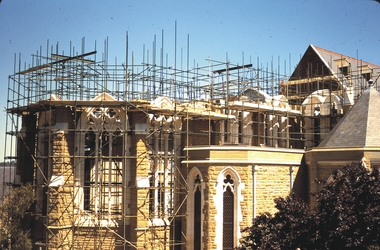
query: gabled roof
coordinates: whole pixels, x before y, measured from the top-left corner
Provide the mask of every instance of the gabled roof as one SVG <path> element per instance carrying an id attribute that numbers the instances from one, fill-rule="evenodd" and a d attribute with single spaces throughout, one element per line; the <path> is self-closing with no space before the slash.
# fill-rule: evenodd
<path id="1" fill-rule="evenodd" d="M 316 90 L 324 89 L 328 89 L 340 95 L 344 101 L 343 106 L 350 106 L 354 104 L 354 99 L 363 92 L 370 77 L 375 81 L 375 85 L 377 88 L 380 84 L 377 80 L 380 74 L 380 66 L 348 56 L 324 49 L 310 44 L 309 46 L 286 84 L 287 88 L 289 103 L 294 104 L 301 104 L 304 98 Z"/>
<path id="2" fill-rule="evenodd" d="M 360 70 L 373 69 L 376 76 L 380 73 L 380 66 L 355 58 L 324 49 L 310 44 L 290 78 L 290 80 L 303 79 L 313 77 L 322 77 L 326 76 L 333 75 L 338 79 L 341 77 L 337 75 L 341 66 L 345 66 L 344 63 L 345 62 L 350 65 L 352 71 L 357 71 L 360 76 Z"/>
<path id="3" fill-rule="evenodd" d="M 309 46 L 302 57 L 300 61 L 296 67 L 290 78 L 290 81 L 294 80 L 305 79 L 312 77 L 325 76 L 331 75 L 332 73 L 330 67 L 329 67 L 327 62 L 325 61 L 323 57 L 316 49 L 313 45 L 309 45 Z"/>
<path id="4" fill-rule="evenodd" d="M 373 87 L 367 88 L 357 102 L 338 123 L 317 148 L 349 148 L 354 147 L 358 148 L 371 147 L 380 147 L 380 132 L 378 126 L 380 123 L 380 117 L 379 113 L 380 107 L 380 93 Z"/>
<path id="5" fill-rule="evenodd" d="M 351 63 L 351 67 L 355 67 L 355 68 L 359 66 L 368 66 L 372 68 L 380 68 L 380 66 L 367 62 L 361 60 L 357 58 L 355 58 L 335 52 L 312 45 L 309 46 L 311 47 L 320 54 L 320 55 L 326 62 L 330 64 L 331 61 L 335 61 L 341 59 L 345 59 Z"/>

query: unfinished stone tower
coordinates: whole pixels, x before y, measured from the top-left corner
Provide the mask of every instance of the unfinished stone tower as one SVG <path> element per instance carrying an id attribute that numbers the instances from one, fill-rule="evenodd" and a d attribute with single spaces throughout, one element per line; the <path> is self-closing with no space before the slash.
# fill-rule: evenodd
<path id="1" fill-rule="evenodd" d="M 105 56 L 98 62 L 95 51 L 72 55 L 62 55 L 48 51 L 46 57 L 36 56 L 32 66 L 24 69 L 19 68 L 8 80 L 7 136 L 10 147 L 8 158 L 16 162 L 16 174 L 7 182 L 15 186 L 24 183 L 33 183 L 35 199 L 31 214 L 34 222 L 30 226 L 34 249 L 230 249 L 238 247 L 242 229 L 250 225 L 255 216 L 264 212 L 275 212 L 273 199 L 294 192 L 306 199 L 310 190 L 308 173 L 303 161 L 305 151 L 318 145 L 363 92 L 359 87 L 366 74 L 361 73 L 369 67 L 360 66 L 361 72 L 354 71 L 351 63 L 349 80 L 345 68 L 349 60 L 335 60 L 330 64 L 321 59 L 327 51 L 311 46 L 290 78 L 278 72 L 269 72 L 249 64 L 237 65 L 215 62 L 210 66 L 184 70 L 147 63 L 139 64 L 126 62 L 119 65 L 109 65 Z M 325 76 L 311 76 L 305 60 L 312 60 Z M 335 70 L 340 64 L 343 74 Z"/>

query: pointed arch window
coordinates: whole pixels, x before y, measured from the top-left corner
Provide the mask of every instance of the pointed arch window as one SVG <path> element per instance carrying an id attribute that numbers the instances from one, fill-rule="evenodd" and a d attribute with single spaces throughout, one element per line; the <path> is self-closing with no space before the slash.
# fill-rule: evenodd
<path id="1" fill-rule="evenodd" d="M 197 175 L 195 180 L 194 181 L 194 191 L 195 189 L 194 196 L 194 244 L 194 249 L 201 249 L 201 200 L 201 181 L 199 175 Z"/>
<path id="2" fill-rule="evenodd" d="M 235 201 L 234 203 L 235 198 L 234 191 L 234 182 L 231 176 L 231 175 L 228 174 L 224 180 L 223 191 L 223 249 L 234 249 L 234 217 L 235 211 L 234 207 Z"/>
<path id="3" fill-rule="evenodd" d="M 233 167 L 227 167 L 219 173 L 215 187 L 216 189 L 216 194 L 214 198 L 214 203 L 216 210 L 215 237 L 215 241 L 217 245 L 216 249 L 234 249 L 238 246 L 239 238 L 241 238 L 241 234 L 240 223 L 242 219 L 242 210 L 240 202 L 242 199 L 242 191 L 245 187 L 245 185 L 241 180 L 239 173 Z"/>
<path id="4" fill-rule="evenodd" d="M 203 215 L 204 201 L 204 188 L 205 188 L 201 172 L 196 168 L 191 169 L 188 176 L 189 190 L 189 195 L 187 201 L 187 222 L 186 229 L 188 241 L 187 244 L 187 249 L 199 250 L 203 249 L 202 243 L 204 214 Z"/>
<path id="5" fill-rule="evenodd" d="M 97 108 L 84 115 L 84 119 L 86 119 L 86 131 L 84 135 L 84 154 L 85 158 L 84 163 L 83 180 L 84 184 L 83 189 L 83 210 L 105 214 L 121 214 L 122 210 L 122 192 L 123 168 L 122 157 L 124 149 L 124 138 L 123 128 L 118 111 L 113 109 Z"/>

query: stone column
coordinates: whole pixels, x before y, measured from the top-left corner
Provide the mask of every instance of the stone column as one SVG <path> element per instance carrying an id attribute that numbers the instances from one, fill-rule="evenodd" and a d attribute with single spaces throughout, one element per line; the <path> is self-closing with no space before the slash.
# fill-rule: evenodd
<path id="1" fill-rule="evenodd" d="M 238 144 L 239 140 L 239 124 L 238 120 L 230 121 L 229 119 L 229 126 L 230 131 L 229 135 L 230 135 L 229 143 L 234 144 Z"/>
<path id="2" fill-rule="evenodd" d="M 266 126 L 265 141 L 266 141 L 265 145 L 272 147 L 273 145 L 273 123 L 274 125 L 273 119 L 273 115 L 267 114 L 266 115 L 265 120 Z"/>
<path id="3" fill-rule="evenodd" d="M 49 249 L 71 249 L 72 245 L 73 234 L 72 229 L 74 221 L 73 214 L 73 204 L 74 178 L 72 166 L 70 159 L 67 141 L 63 130 L 58 130 L 53 136 L 53 148 L 52 171 L 52 176 L 49 185 L 49 200 L 48 223 L 48 241 Z"/>
<path id="4" fill-rule="evenodd" d="M 253 133 L 252 124 L 252 113 L 247 112 L 243 112 L 243 121 L 242 123 L 243 127 L 241 130 L 243 134 L 242 135 L 243 139 L 242 141 L 244 145 L 252 146 L 252 137 Z"/>
<path id="5" fill-rule="evenodd" d="M 277 148 L 278 146 L 278 136 L 279 138 L 278 132 L 280 131 L 279 129 L 279 125 L 280 119 L 279 121 L 279 116 L 275 115 L 273 115 L 273 128 L 272 126 L 273 132 L 272 131 L 273 135 L 273 142 L 272 146 Z"/>
<path id="6" fill-rule="evenodd" d="M 163 199 L 164 204 L 162 214 L 165 218 L 166 219 L 168 214 L 167 212 L 169 208 L 169 199 L 171 192 L 172 191 L 168 188 L 169 186 L 169 180 L 171 176 L 172 173 L 171 173 L 169 157 L 169 137 L 173 120 L 172 116 L 171 118 L 170 116 L 167 120 L 162 123 L 162 130 L 164 141 L 164 160 L 163 164 L 160 165 L 162 169 L 159 170 L 163 172 L 163 180 L 160 180 L 161 185 L 165 186 L 164 187 L 163 191 L 159 191 L 165 194 L 161 199 Z"/>
<path id="7" fill-rule="evenodd" d="M 172 173 L 172 181 L 174 187 L 180 187 L 184 185 L 182 182 L 182 175 L 186 173 L 185 169 L 182 169 L 180 161 L 182 161 L 180 157 L 182 154 L 183 147 L 181 147 L 181 142 L 182 120 L 180 117 L 174 116 L 172 125 L 173 131 L 173 163 L 174 173 Z M 183 235 L 181 234 L 182 228 L 186 228 L 184 221 L 185 219 L 181 217 L 175 217 L 172 223 L 171 228 L 172 232 L 171 236 L 173 241 L 178 244 L 182 242 Z M 175 204 L 181 204 L 180 200 L 181 201 L 185 198 L 182 192 L 175 192 L 172 189 L 172 199 L 174 199 L 174 203 L 173 212 L 175 213 L 179 210 L 181 211 L 177 214 L 184 214 L 182 209 L 187 206 L 177 207 L 179 206 Z"/>
<path id="8" fill-rule="evenodd" d="M 137 226 L 136 230 L 137 234 L 137 241 L 136 243 L 137 249 L 148 249 L 149 244 L 149 236 L 148 232 L 149 228 L 149 177 L 148 179 L 149 171 L 149 162 L 148 153 L 145 146 L 144 142 L 140 139 L 136 146 L 137 155 L 136 156 L 136 175 L 137 197 Z"/>

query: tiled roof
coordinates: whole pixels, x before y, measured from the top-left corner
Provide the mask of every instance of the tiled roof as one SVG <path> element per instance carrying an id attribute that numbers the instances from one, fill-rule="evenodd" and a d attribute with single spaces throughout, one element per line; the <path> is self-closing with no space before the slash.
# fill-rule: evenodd
<path id="1" fill-rule="evenodd" d="M 380 132 L 377 125 L 380 124 L 380 117 L 379 113 L 380 107 L 380 94 L 374 87 L 370 87 L 364 91 L 362 95 L 354 106 L 350 109 L 318 147 L 321 148 L 331 148 L 360 147 L 358 148 L 367 147 L 380 147 Z"/>
<path id="2" fill-rule="evenodd" d="M 367 65 L 371 67 L 372 68 L 380 68 L 380 66 L 376 65 L 372 63 L 366 62 L 359 59 L 355 58 L 345 55 L 331 51 L 313 45 L 309 45 L 312 47 L 317 51 L 318 51 L 323 58 L 328 62 L 329 62 L 329 58 L 331 55 L 332 60 L 343 58 L 344 58 L 351 62 L 351 63 L 355 63 L 357 65 Z"/>

